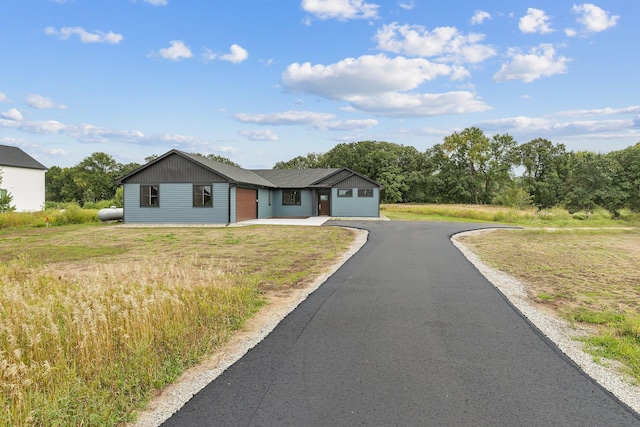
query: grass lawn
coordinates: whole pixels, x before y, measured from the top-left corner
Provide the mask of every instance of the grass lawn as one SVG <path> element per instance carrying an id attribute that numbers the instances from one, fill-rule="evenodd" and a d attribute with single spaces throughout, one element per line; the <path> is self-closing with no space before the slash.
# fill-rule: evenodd
<path id="1" fill-rule="evenodd" d="M 128 228 L 94 224 L 44 228 L 0 229 L 0 403 L 0 425 L 112 425 L 133 420 L 135 412 L 149 400 L 153 392 L 172 382 L 187 368 L 194 365 L 224 341 L 264 304 L 266 292 L 297 286 L 319 275 L 349 247 L 355 236 L 349 231 L 332 227 L 293 227 L 259 226 L 224 228 Z"/>

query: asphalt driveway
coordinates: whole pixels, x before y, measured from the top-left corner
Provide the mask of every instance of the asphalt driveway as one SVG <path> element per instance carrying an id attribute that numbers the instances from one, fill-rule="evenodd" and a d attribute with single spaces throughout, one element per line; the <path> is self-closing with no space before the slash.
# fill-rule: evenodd
<path id="1" fill-rule="evenodd" d="M 585 375 L 520 315 L 464 257 L 449 241 L 451 234 L 483 227 L 479 225 L 462 224 L 350 221 L 343 224 L 371 230 L 368 243 L 323 285 L 293 312 L 263 341 L 194 397 L 177 413 L 165 422 L 164 426 L 360 426 L 639 426 L 640 418 Z"/>

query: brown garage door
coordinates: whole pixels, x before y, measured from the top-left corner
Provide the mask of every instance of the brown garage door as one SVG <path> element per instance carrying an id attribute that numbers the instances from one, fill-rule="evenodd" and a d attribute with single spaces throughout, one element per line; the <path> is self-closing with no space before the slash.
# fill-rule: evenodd
<path id="1" fill-rule="evenodd" d="M 236 222 L 257 218 L 257 190 L 238 188 L 236 190 Z"/>

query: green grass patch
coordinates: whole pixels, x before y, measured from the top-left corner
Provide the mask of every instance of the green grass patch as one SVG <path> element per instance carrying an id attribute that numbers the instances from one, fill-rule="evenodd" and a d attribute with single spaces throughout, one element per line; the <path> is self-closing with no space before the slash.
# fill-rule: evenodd
<path id="1" fill-rule="evenodd" d="M 597 210 L 591 213 L 579 212 L 572 215 L 564 209 L 558 208 L 539 210 L 534 208 L 520 209 L 515 209 L 502 206 L 478 205 L 440 205 L 428 204 L 422 205 L 400 204 L 387 204 L 381 206 L 381 213 L 392 220 L 419 221 L 471 222 L 494 223 L 533 227 L 626 227 L 640 224 L 637 214 L 633 214 L 629 211 L 623 211 L 619 219 L 613 219 L 610 213 L 605 210 Z"/>

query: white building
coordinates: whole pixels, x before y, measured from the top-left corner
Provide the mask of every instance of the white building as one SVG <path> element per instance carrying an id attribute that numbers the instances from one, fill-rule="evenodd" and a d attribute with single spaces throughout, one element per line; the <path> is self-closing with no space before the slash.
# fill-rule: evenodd
<path id="1" fill-rule="evenodd" d="M 2 177 L 2 181 L 0 184 L 0 195 L 7 193 L 13 197 L 11 205 L 16 207 L 16 211 L 24 212 L 27 211 L 39 211 L 44 209 L 45 201 L 45 172 L 47 168 L 19 148 L 10 146 L 0 145 L 0 173 Z"/>

